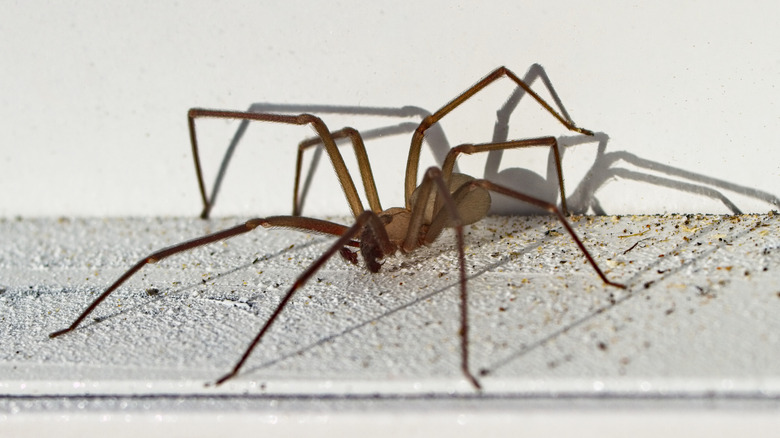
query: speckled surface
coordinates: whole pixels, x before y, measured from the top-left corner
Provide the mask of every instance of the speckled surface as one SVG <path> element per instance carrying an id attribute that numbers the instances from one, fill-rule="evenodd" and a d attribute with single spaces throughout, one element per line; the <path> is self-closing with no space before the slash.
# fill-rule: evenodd
<path id="1" fill-rule="evenodd" d="M 237 378 L 219 387 L 205 386 L 229 370 L 297 275 L 332 242 L 331 238 L 285 230 L 260 230 L 148 265 L 99 307 L 77 331 L 52 340 L 46 334 L 67 326 L 91 300 L 135 261 L 161 247 L 236 224 L 238 219 L 134 219 L 7 219 L 0 221 L 0 318 L 4 326 L 0 334 L 0 391 L 5 395 L 222 394 L 401 395 L 475 393 L 459 372 L 457 261 L 452 237 L 446 235 L 429 248 L 387 259 L 379 275 L 334 257 L 294 298 Z M 577 395 L 634 397 L 728 395 L 777 398 L 780 388 L 780 218 L 771 214 L 732 216 L 676 216 L 573 217 L 574 227 L 609 278 L 629 285 L 626 291 L 604 285 L 557 221 L 550 217 L 492 217 L 467 228 L 467 259 L 470 289 L 472 368 L 485 371 L 484 394 L 523 397 Z"/>

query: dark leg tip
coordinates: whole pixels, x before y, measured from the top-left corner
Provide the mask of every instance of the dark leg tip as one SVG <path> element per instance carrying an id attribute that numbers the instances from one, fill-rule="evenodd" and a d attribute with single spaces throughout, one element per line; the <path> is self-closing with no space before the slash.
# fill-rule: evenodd
<path id="1" fill-rule="evenodd" d="M 49 334 L 49 338 L 55 338 L 68 332 L 72 330 L 69 328 L 67 329 L 65 329 L 54 332 Z"/>
<path id="2" fill-rule="evenodd" d="M 469 382 L 477 391 L 481 391 L 482 387 L 478 380 L 469 372 L 467 371 L 463 373 L 465 374 L 464 375 Z"/>
<path id="3" fill-rule="evenodd" d="M 219 379 L 215 382 L 215 386 L 219 386 L 236 375 L 236 371 L 229 373 Z"/>

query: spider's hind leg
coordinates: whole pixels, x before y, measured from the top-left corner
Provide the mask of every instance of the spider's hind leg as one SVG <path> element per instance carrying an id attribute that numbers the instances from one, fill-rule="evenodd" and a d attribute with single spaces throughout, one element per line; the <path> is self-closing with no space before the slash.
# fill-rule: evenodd
<path id="1" fill-rule="evenodd" d="M 502 194 L 533 205 L 541 208 L 556 216 L 584 255 L 589 263 L 594 269 L 603 282 L 608 285 L 620 288 L 625 289 L 626 285 L 609 280 L 600 268 L 581 240 L 577 235 L 563 213 L 553 204 L 548 202 L 482 179 L 483 180 L 475 180 L 470 184 L 479 186 L 490 191 Z"/>

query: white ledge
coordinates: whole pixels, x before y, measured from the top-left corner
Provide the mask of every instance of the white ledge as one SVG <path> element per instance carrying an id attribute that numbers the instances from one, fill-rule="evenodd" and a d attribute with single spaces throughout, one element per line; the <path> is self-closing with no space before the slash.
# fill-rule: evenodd
<path id="1" fill-rule="evenodd" d="M 327 248 L 334 239 L 287 230 L 261 230 L 175 256 L 145 268 L 112 295 L 74 332 L 49 340 L 48 333 L 67 327 L 83 308 L 128 267 L 156 249 L 240 223 L 234 218 L 209 220 L 169 218 L 67 219 L 6 219 L 0 221 L 0 316 L 5 327 L 0 333 L 0 399 L 104 397 L 216 397 L 227 403 L 231 396 L 395 399 L 466 397 L 478 405 L 480 399 L 586 399 L 598 406 L 601 400 L 697 400 L 726 399 L 778 401 L 780 387 L 780 218 L 772 215 L 575 217 L 571 222 L 609 279 L 627 284 L 627 291 L 604 285 L 553 217 L 491 217 L 466 228 L 473 371 L 486 370 L 481 394 L 473 390 L 459 371 L 457 259 L 451 234 L 418 252 L 388 258 L 378 275 L 334 257 L 296 296 L 236 378 L 219 387 L 209 384 L 229 370 L 296 277 Z"/>

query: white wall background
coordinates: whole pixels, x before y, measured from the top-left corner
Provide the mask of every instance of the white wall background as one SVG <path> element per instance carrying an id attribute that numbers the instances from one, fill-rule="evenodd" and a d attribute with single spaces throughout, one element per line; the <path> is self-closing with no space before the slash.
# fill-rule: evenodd
<path id="1" fill-rule="evenodd" d="M 313 111 L 317 105 L 395 109 L 412 105 L 432 112 L 499 65 L 505 65 L 522 77 L 534 63 L 542 64 L 576 124 L 609 135 L 604 152 L 646 161 L 612 162 L 614 181 L 599 185 L 596 197 L 607 213 L 765 211 L 778 207 L 780 168 L 778 146 L 780 63 L 780 6 L 777 2 L 677 1 L 525 2 L 513 0 L 490 2 L 419 1 L 382 3 L 353 1 L 297 2 L 5 2 L 0 20 L 0 121 L 0 216 L 63 215 L 196 215 L 200 209 L 186 126 L 186 110 L 193 106 L 246 110 L 251 103 L 286 104 Z M 264 215 L 289 211 L 296 143 L 312 133 L 307 129 L 254 124 L 240 145 L 223 186 L 214 214 Z M 496 112 L 514 89 L 506 79 L 442 122 L 449 144 L 490 141 Z M 410 134 L 368 142 L 385 208 L 402 202 L 402 175 Z M 321 161 L 305 213 L 347 213 L 346 204 L 325 160 Z M 526 98 L 510 123 L 510 137 L 568 134 Z M 220 157 L 238 124 L 211 121 L 199 124 L 211 186 Z M 564 158 L 569 193 L 581 187 L 596 158 L 597 144 L 584 144 L 568 149 Z M 411 117 L 328 116 L 324 119 L 333 129 L 347 124 L 366 129 L 419 120 Z M 544 175 L 546 151 L 516 151 L 505 154 L 500 168 L 526 167 Z M 485 157 L 462 161 L 462 168 L 480 176 Z M 651 162 L 667 166 L 659 171 L 642 166 Z"/>

